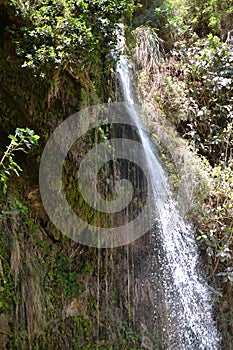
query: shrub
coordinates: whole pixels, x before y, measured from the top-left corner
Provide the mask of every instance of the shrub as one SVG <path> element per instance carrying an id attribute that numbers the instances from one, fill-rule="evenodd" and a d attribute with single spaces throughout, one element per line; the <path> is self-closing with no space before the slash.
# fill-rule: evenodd
<path id="1" fill-rule="evenodd" d="M 232 135 L 233 107 L 232 103 L 233 99 L 233 78 L 232 80 L 233 69 L 232 65 L 233 59 L 233 54 L 227 44 L 221 42 L 219 38 L 210 34 L 206 39 L 198 40 L 191 46 L 184 42 L 178 44 L 173 54 L 178 63 L 181 74 L 181 82 L 183 79 L 185 95 L 184 103 L 185 107 L 182 112 L 180 119 L 177 122 L 177 128 L 190 142 L 199 153 L 208 157 L 212 164 L 219 162 L 220 159 L 226 163 L 232 158 L 232 151 L 233 139 Z"/>

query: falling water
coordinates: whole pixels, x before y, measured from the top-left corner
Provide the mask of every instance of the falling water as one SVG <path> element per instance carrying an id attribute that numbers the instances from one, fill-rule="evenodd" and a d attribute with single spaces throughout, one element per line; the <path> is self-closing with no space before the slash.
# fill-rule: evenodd
<path id="1" fill-rule="evenodd" d="M 166 315 L 164 315 L 164 332 L 167 338 L 166 343 L 166 349 L 183 350 L 215 350 L 220 349 L 220 338 L 215 326 L 212 316 L 211 296 L 206 282 L 198 273 L 197 269 L 198 257 L 198 253 L 193 230 L 187 225 L 179 214 L 175 204 L 171 197 L 168 182 L 166 176 L 158 158 L 153 153 L 150 140 L 147 135 L 142 129 L 142 124 L 140 120 L 140 116 L 134 106 L 134 97 L 135 93 L 132 84 L 132 76 L 127 57 L 122 53 L 119 58 L 117 69 L 123 95 L 125 102 L 129 104 L 129 114 L 138 128 L 145 154 L 145 157 L 151 178 L 154 200 L 157 213 L 158 228 L 156 232 L 156 240 L 159 236 L 161 253 L 159 259 L 162 267 L 161 276 L 161 280 L 164 302 L 166 305 Z"/>

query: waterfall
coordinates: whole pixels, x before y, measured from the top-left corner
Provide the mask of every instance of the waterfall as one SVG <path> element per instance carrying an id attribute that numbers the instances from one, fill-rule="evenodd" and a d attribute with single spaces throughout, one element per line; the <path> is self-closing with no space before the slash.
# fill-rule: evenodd
<path id="1" fill-rule="evenodd" d="M 117 66 L 117 71 L 122 91 L 124 102 L 128 104 L 129 115 L 137 126 L 144 152 L 153 191 L 154 204 L 156 209 L 157 223 L 157 229 L 151 236 L 160 241 L 160 252 L 159 257 L 161 268 L 160 276 L 164 301 L 166 305 L 166 315 L 163 315 L 164 319 L 164 334 L 166 334 L 166 349 L 181 350 L 215 350 L 220 349 L 220 337 L 216 329 L 212 314 L 212 306 L 211 295 L 207 284 L 204 278 L 198 272 L 197 266 L 198 262 L 198 252 L 193 229 L 186 223 L 177 210 L 175 201 L 171 198 L 168 180 L 158 157 L 153 154 L 153 150 L 150 139 L 142 129 L 142 125 L 141 118 L 134 106 L 135 98 L 135 92 L 132 83 L 132 74 L 127 57 L 121 52 Z M 153 262 L 152 260 L 151 275 L 151 279 L 153 279 Z M 124 39 L 121 38 L 120 46 L 124 46 Z M 154 320 L 156 320 L 156 314 L 153 314 Z"/>

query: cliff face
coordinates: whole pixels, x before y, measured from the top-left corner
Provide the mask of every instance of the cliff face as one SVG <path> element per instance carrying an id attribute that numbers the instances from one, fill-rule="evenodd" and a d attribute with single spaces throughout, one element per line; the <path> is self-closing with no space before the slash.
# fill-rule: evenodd
<path id="1" fill-rule="evenodd" d="M 141 343 L 143 348 L 152 349 L 151 320 L 144 315 L 150 315 L 150 307 L 153 298 L 152 288 L 143 264 L 150 254 L 150 234 L 130 246 L 113 249 L 96 249 L 83 246 L 63 236 L 52 224 L 46 214 L 41 201 L 38 182 L 39 163 L 43 148 L 50 134 L 67 117 L 85 107 L 107 101 L 112 95 L 115 100 L 115 80 L 109 61 L 100 57 L 98 61 L 91 62 L 85 70 L 70 63 L 60 69 L 47 71 L 44 78 L 28 67 L 22 67 L 26 59 L 16 54 L 17 38 L 21 27 L 26 25 L 27 20 L 15 12 L 6 0 L 0 6 L 1 56 L 0 60 L 1 82 L 0 94 L 1 116 L 1 150 L 8 144 L 7 136 L 14 133 L 15 127 L 27 127 L 34 130 L 40 137 L 40 144 L 26 155 L 19 152 L 16 156 L 16 161 L 23 167 L 23 172 L 19 178 L 12 175 L 6 196 L 1 199 L 2 212 L 1 216 L 0 261 L 0 319 L 1 349 L 99 349 L 139 349 Z M 72 175 L 72 158 L 67 166 L 70 172 L 65 179 L 68 188 L 75 187 L 75 175 Z M 76 152 L 82 154 L 88 141 L 76 144 Z M 81 205 L 78 198 L 71 194 L 70 203 L 79 209 Z"/>
<path id="2" fill-rule="evenodd" d="M 14 225 L 4 222 L 1 234 L 1 250 L 2 274 L 1 278 L 4 283 L 1 294 L 1 333 L 2 349 L 7 344 L 8 348 L 15 349 L 28 349 L 32 348 L 47 349 L 73 348 L 78 349 L 111 349 L 138 349 L 141 343 L 141 336 L 147 348 L 153 349 L 152 339 L 160 342 L 160 329 L 157 330 L 158 334 L 152 337 L 151 310 L 150 305 L 154 302 L 153 289 L 148 278 L 148 273 L 146 269 L 150 248 L 148 236 L 127 248 L 108 249 L 102 250 L 87 248 L 62 237 L 54 239 L 51 230 L 42 227 L 18 218 Z M 143 330 L 141 335 L 139 331 L 139 327 Z"/>

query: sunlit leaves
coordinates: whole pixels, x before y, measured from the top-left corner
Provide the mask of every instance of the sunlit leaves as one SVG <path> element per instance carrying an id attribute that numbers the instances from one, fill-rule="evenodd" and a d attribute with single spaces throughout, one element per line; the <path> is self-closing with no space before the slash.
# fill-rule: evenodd
<path id="1" fill-rule="evenodd" d="M 109 50 L 109 45 L 116 40 L 115 34 L 115 30 L 122 16 L 126 16 L 131 14 L 135 6 L 133 0 L 118 0 L 114 1 L 98 0 L 61 0 L 57 1 L 43 0 L 37 0 L 33 2 L 16 0 L 10 0 L 16 11 L 25 21 L 25 25 L 19 29 L 22 31 L 14 34 L 17 36 L 17 52 L 25 59 L 23 67 L 27 67 L 32 68 L 36 71 L 46 71 L 46 69 L 61 68 L 70 62 L 76 60 L 83 66 L 87 58 L 94 60 L 96 55 L 100 54 L 102 55 Z"/>
<path id="2" fill-rule="evenodd" d="M 210 33 L 215 34 L 219 34 L 221 31 L 221 21 L 226 13 L 232 13 L 233 9 L 233 0 L 224 1 L 226 0 L 210 0 L 206 1 L 200 0 L 186 0 L 185 2 L 187 6 L 186 14 L 185 16 L 187 23 L 191 24 L 193 28 L 198 34 L 200 36 L 204 36 Z"/>

